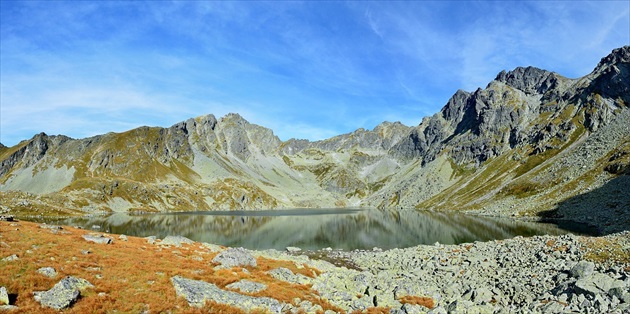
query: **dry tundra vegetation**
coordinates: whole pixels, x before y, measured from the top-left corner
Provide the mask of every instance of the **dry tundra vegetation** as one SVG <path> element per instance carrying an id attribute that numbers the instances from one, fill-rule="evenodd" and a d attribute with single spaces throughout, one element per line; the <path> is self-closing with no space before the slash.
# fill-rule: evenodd
<path id="1" fill-rule="evenodd" d="M 218 254 L 199 243 L 187 244 L 177 247 L 149 244 L 147 239 L 128 236 L 126 242 L 113 235 L 107 235 L 115 240 L 109 245 L 87 242 L 82 236 L 94 232 L 66 226 L 62 227 L 44 228 L 39 224 L 25 221 L 11 222 L 0 221 L 0 258 L 16 254 L 19 259 L 11 261 L 0 261 L 0 286 L 6 287 L 13 305 L 17 306 L 20 313 L 57 313 L 52 309 L 43 307 L 33 298 L 33 292 L 49 290 L 61 279 L 67 276 L 76 276 L 87 280 L 95 286 L 82 293 L 79 300 L 63 313 L 160 313 L 164 312 L 181 313 L 244 313 L 240 309 L 226 305 L 209 302 L 202 308 L 191 307 L 184 298 L 177 296 L 170 278 L 177 275 L 196 280 L 203 280 L 224 289 L 226 285 L 245 279 L 263 283 L 269 286 L 266 290 L 248 295 L 272 297 L 282 302 L 295 304 L 297 298 L 319 305 L 324 309 L 344 313 L 341 309 L 329 303 L 308 285 L 299 285 L 277 280 L 267 274 L 270 269 L 285 267 L 297 274 L 313 277 L 321 274 L 318 270 L 292 262 L 257 257 L 257 267 L 217 269 L 211 260 Z M 434 305 L 432 298 L 407 296 L 399 301 L 404 303 L 419 304 L 430 308 Z M 57 272 L 57 276 L 50 278 L 36 271 L 43 267 L 53 267 Z M 370 308 L 367 313 L 388 313 L 387 308 Z"/>

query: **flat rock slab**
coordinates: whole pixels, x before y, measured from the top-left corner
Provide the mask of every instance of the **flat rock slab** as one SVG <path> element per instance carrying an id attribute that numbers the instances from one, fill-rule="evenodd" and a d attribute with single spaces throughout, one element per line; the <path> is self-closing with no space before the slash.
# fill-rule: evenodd
<path id="1" fill-rule="evenodd" d="M 91 283 L 84 279 L 68 276 L 57 283 L 54 287 L 47 291 L 34 292 L 34 298 L 43 306 L 52 308 L 56 310 L 60 310 L 70 306 L 80 297 L 80 291 L 93 286 Z"/>
<path id="2" fill-rule="evenodd" d="M 203 307 L 206 301 L 211 301 L 236 307 L 246 311 L 250 311 L 256 309 L 260 309 L 274 313 L 282 313 L 291 308 L 291 305 L 279 302 L 280 301 L 267 297 L 253 297 L 240 294 L 235 292 L 223 290 L 213 284 L 202 281 L 188 279 L 180 276 L 173 276 L 171 280 L 177 295 L 185 298 L 191 306 L 199 307 Z"/>
<path id="3" fill-rule="evenodd" d="M 192 244 L 195 242 L 183 236 L 172 236 L 168 235 L 158 244 L 163 245 L 170 245 L 178 247 L 181 247 L 183 243 L 184 244 Z"/>
<path id="4" fill-rule="evenodd" d="M 256 293 L 264 290 L 267 289 L 267 285 L 247 280 L 242 280 L 228 285 L 227 284 L 226 288 L 240 290 L 241 292 L 252 293 Z"/>
<path id="5" fill-rule="evenodd" d="M 219 253 L 211 262 L 219 263 L 221 267 L 228 268 L 242 266 L 251 266 L 256 267 L 257 265 L 256 259 L 254 257 L 249 251 L 243 248 L 230 248 Z"/>
<path id="6" fill-rule="evenodd" d="M 110 238 L 106 237 L 102 235 L 94 234 L 89 234 L 81 236 L 87 241 L 92 242 L 100 244 L 110 244 L 114 241 Z"/>

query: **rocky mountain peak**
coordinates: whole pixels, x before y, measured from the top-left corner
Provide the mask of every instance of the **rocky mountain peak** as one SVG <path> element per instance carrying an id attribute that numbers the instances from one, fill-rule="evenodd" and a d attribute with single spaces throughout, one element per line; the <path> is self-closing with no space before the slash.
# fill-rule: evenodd
<path id="1" fill-rule="evenodd" d="M 238 125 L 242 125 L 249 124 L 249 122 L 242 117 L 242 116 L 237 113 L 228 113 L 227 115 L 223 116 L 220 120 L 220 122 L 225 124 L 229 123 L 233 123 Z"/>
<path id="2" fill-rule="evenodd" d="M 596 70 L 606 68 L 612 65 L 620 63 L 630 63 L 630 46 L 624 46 L 613 50 L 610 54 L 605 57 L 601 59 L 596 68 Z"/>
<path id="3" fill-rule="evenodd" d="M 534 94 L 543 94 L 548 90 L 556 86 L 557 84 L 557 78 L 554 73 L 534 67 L 530 66 L 526 67 L 518 67 L 512 71 L 506 72 L 505 70 L 499 73 L 495 79 L 495 81 L 501 82 L 531 95 Z"/>

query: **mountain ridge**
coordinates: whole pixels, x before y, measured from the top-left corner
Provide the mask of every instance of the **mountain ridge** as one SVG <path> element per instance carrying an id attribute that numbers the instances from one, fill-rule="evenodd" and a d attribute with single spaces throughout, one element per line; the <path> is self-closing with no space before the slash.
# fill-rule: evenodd
<path id="1" fill-rule="evenodd" d="M 41 133 L 12 147 L 0 146 L 0 210 L 31 214 L 54 211 L 60 214 L 82 214 L 95 212 L 329 207 L 427 208 L 439 210 L 452 206 L 477 211 L 495 208 L 492 213 L 502 215 L 515 214 L 509 207 L 526 199 L 545 204 L 543 210 L 551 209 L 560 202 L 583 192 L 582 188 L 568 188 L 575 178 L 554 184 L 554 179 L 564 171 L 559 168 L 553 175 L 537 177 L 533 174 L 560 155 L 584 148 L 584 143 L 595 134 L 613 134 L 602 139 L 606 146 L 598 156 L 602 163 L 581 171 L 575 170 L 575 175 L 592 174 L 594 188 L 627 173 L 630 132 L 624 129 L 630 100 L 630 45 L 614 50 L 600 61 L 591 73 L 581 78 L 569 79 L 555 73 L 533 67 L 519 67 L 511 71 L 502 71 L 485 88 L 470 92 L 458 90 L 440 111 L 415 126 L 406 126 L 398 122 L 383 122 L 371 130 L 360 129 L 320 141 L 293 139 L 282 141 L 269 129 L 250 123 L 237 114 L 229 114 L 218 119 L 211 114 L 189 119 L 166 128 L 142 127 L 119 133 L 109 133 L 83 139 L 72 139 L 63 135 L 51 136 Z M 547 200 L 535 199 L 556 186 L 566 186 L 567 190 Z M 527 209 L 518 214 L 531 215 L 543 211 Z M 495 209 L 506 201 L 507 209 Z M 611 124 L 622 131 L 609 131 Z"/>

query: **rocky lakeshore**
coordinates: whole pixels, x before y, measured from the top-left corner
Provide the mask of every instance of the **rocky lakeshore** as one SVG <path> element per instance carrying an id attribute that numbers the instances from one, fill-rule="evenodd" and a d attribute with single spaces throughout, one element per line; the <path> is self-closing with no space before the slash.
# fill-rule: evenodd
<path id="1" fill-rule="evenodd" d="M 357 251 L 324 250 L 309 252 L 298 249 L 254 251 L 195 242 L 180 236 L 169 236 L 163 239 L 128 237 L 73 228 L 20 221 L 0 221 L 0 309 L 4 311 L 53 313 L 59 310 L 69 313 L 95 312 L 172 313 L 209 312 L 337 313 L 630 313 L 630 231 L 599 237 L 586 237 L 573 235 L 522 237 L 504 240 L 453 245 L 424 245 L 404 249 Z"/>

